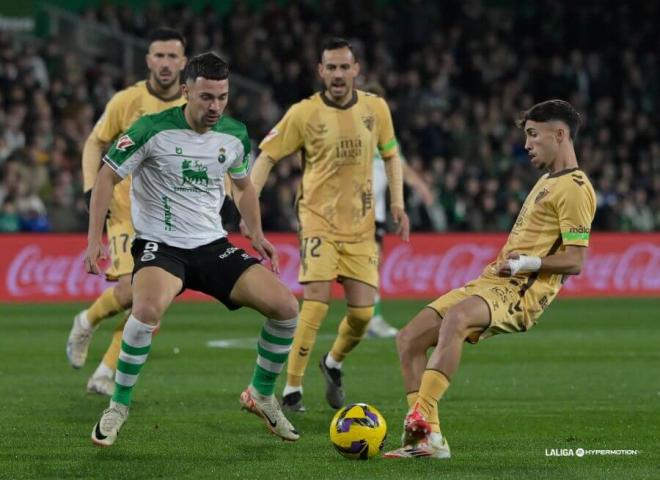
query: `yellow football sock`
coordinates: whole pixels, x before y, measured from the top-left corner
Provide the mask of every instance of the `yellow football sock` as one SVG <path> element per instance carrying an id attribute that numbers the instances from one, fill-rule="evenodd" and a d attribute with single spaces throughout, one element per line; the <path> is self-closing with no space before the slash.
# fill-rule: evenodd
<path id="1" fill-rule="evenodd" d="M 366 332 L 368 324 L 373 315 L 374 306 L 362 307 L 354 307 L 348 306 L 347 310 L 347 314 L 341 322 L 338 330 L 338 334 L 332 347 L 330 352 L 333 359 L 340 363 L 348 355 L 361 340 Z"/>
<path id="2" fill-rule="evenodd" d="M 95 327 L 104 320 L 116 314 L 124 309 L 117 300 L 114 294 L 114 286 L 105 290 L 94 302 L 87 311 L 87 318 L 91 326 Z"/>
<path id="3" fill-rule="evenodd" d="M 448 378 L 441 372 L 437 370 L 425 369 L 415 405 L 418 409 L 426 418 L 430 424 L 433 432 L 440 432 L 440 427 L 438 411 L 438 402 L 449 386 L 450 382 Z"/>
<path id="4" fill-rule="evenodd" d="M 302 385 L 302 381 L 316 338 L 318 330 L 327 313 L 329 306 L 325 303 L 312 300 L 304 300 L 300 309 L 299 318 L 290 352 L 288 357 L 287 376 L 287 385 L 296 387 Z"/>
<path id="5" fill-rule="evenodd" d="M 114 331 L 113 334 L 111 343 L 107 349 L 102 360 L 103 363 L 108 367 L 116 371 L 117 362 L 119 357 L 121 346 L 122 336 L 123 330 L 129 315 L 126 315 L 124 319 L 117 327 Z"/>
<path id="6" fill-rule="evenodd" d="M 407 392 L 406 397 L 409 409 L 412 409 L 413 406 L 417 400 L 418 396 L 418 391 L 415 391 L 411 392 Z"/>

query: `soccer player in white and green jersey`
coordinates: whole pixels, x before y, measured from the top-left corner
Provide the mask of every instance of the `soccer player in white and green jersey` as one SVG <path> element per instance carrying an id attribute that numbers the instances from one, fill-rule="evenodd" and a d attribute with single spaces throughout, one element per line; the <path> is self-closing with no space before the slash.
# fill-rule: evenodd
<path id="1" fill-rule="evenodd" d="M 104 256 L 101 240 L 104 221 L 115 183 L 132 173 L 131 205 L 136 237 L 131 248 L 134 259 L 133 282 L 133 309 L 124 329 L 112 400 L 93 429 L 91 437 L 94 444 L 108 446 L 113 444 L 121 427 L 127 418 L 134 386 L 150 350 L 153 333 L 171 302 L 186 288 L 201 291 L 218 299 L 231 310 L 244 306 L 255 309 L 267 318 L 259 337 L 257 363 L 251 383 L 240 396 L 241 407 L 262 418 L 269 429 L 284 440 L 295 441 L 300 436 L 282 412 L 273 394 L 275 382 L 288 356 L 298 316 L 298 303 L 288 288 L 254 258 L 228 242 L 219 213 L 225 197 L 223 181 L 226 173 L 231 178 L 237 206 L 249 230 L 253 248 L 264 258 L 269 259 L 274 273 L 279 271 L 277 252 L 263 236 L 257 196 L 248 175 L 250 145 L 245 125 L 222 114 L 229 98 L 228 65 L 214 53 L 204 53 L 193 58 L 184 70 L 182 90 L 188 104 L 141 117 L 115 142 L 104 159 L 105 164 L 99 172 L 92 194 L 87 250 L 84 261 L 87 272 L 99 274 L 97 261 Z"/>

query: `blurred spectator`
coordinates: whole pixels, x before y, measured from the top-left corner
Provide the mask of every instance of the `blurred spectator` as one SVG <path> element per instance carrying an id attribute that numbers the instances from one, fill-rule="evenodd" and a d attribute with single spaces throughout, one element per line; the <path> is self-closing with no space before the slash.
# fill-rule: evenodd
<path id="1" fill-rule="evenodd" d="M 163 7 L 154 2 L 141 12 L 109 5 L 83 12 L 85 20 L 101 22 L 119 31 L 142 37 L 154 25 L 176 25 L 189 38 L 189 56 L 207 48 L 217 50 L 229 60 L 233 75 L 229 112 L 246 123 L 256 145 L 289 106 L 320 88 L 316 71 L 319 44 L 329 35 L 345 36 L 352 42 L 363 68 L 364 81 L 377 81 L 385 87 L 400 142 L 411 164 L 435 194 L 436 204 L 427 207 L 408 191 L 408 206 L 414 230 L 508 230 L 539 174 L 529 166 L 522 133 L 513 126 L 517 113 L 539 101 L 558 96 L 569 100 L 583 114 L 584 124 L 576 143 L 578 160 L 598 191 L 594 230 L 660 230 L 660 63 L 658 57 L 660 4 L 656 2 L 620 3 L 604 9 L 592 2 L 541 0 L 520 9 L 518 3 L 448 0 L 439 3 L 418 1 L 268 2 L 234 2 L 230 12 L 208 6 L 201 13 L 184 3 Z M 31 215 L 41 216 L 45 204 L 54 230 L 84 229 L 84 215 L 80 210 L 80 152 L 86 136 L 112 94 L 140 76 L 140 72 L 115 73 L 104 58 L 82 58 L 56 38 L 22 44 L 0 32 L 0 193 L 1 221 L 11 226 L 29 199 Z M 301 174 L 298 159 L 280 162 L 263 190 L 264 227 L 271 230 L 295 230 L 294 192 Z M 9 191 L 6 176 L 15 176 L 13 161 L 29 168 L 25 186 Z M 35 228 L 35 223 L 20 221 L 24 228 Z"/>

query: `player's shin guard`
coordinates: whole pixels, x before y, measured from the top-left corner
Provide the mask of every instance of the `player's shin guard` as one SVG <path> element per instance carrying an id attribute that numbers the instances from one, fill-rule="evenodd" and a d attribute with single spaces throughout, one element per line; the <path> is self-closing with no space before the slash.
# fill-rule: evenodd
<path id="1" fill-rule="evenodd" d="M 316 339 L 317 333 L 327 313 L 329 306 L 325 303 L 312 300 L 304 300 L 302 304 L 299 317 L 300 319 L 296 329 L 294 339 L 288 359 L 287 374 L 287 385 L 298 387 L 302 385 L 302 380 Z"/>
<path id="2" fill-rule="evenodd" d="M 87 318 L 91 326 L 94 327 L 101 323 L 103 320 L 112 316 L 124 309 L 119 303 L 114 294 L 114 287 L 105 290 L 93 303 L 87 311 Z"/>
<path id="3" fill-rule="evenodd" d="M 102 360 L 105 365 L 115 371 L 120 353 L 123 331 L 130 314 L 117 326 L 118 327 L 114 330 L 111 343 L 107 349 Z"/>
<path id="4" fill-rule="evenodd" d="M 258 393 L 265 396 L 269 396 L 273 394 L 277 378 L 281 372 L 289 354 L 297 322 L 297 317 L 293 319 L 282 321 L 267 319 L 261 332 L 258 342 L 258 351 L 257 362 L 252 381 L 252 386 L 256 389 Z"/>
<path id="5" fill-rule="evenodd" d="M 362 307 L 353 307 L 349 306 L 347 310 L 347 314 L 340 324 L 338 334 L 330 352 L 333 359 L 338 362 L 342 362 L 344 359 L 362 339 L 366 331 L 369 322 L 373 315 L 374 306 Z"/>
<path id="6" fill-rule="evenodd" d="M 123 330 L 121 349 L 119 356 L 115 378 L 115 389 L 112 400 L 118 403 L 128 406 L 130 405 L 133 387 L 137 381 L 140 371 L 147 359 L 151 344 L 153 332 L 158 327 L 155 325 L 150 325 L 140 322 L 132 313 L 129 317 Z"/>
<path id="7" fill-rule="evenodd" d="M 439 418 L 438 413 L 438 402 L 449 386 L 450 382 L 448 378 L 441 372 L 436 370 L 428 369 L 424 371 L 422 380 L 415 405 L 426 418 L 431 426 L 433 432 L 440 432 Z"/>

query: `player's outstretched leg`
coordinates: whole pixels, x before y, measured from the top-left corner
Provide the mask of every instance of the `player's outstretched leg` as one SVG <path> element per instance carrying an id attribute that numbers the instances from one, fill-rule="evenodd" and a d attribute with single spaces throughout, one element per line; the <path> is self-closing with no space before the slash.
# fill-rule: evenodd
<path id="1" fill-rule="evenodd" d="M 319 367 L 323 375 L 326 386 L 326 399 L 329 405 L 335 409 L 340 408 L 347 402 L 341 379 L 342 375 L 341 369 L 343 360 L 359 343 L 366 333 L 367 326 L 373 314 L 373 306 L 357 307 L 348 305 L 346 317 L 341 321 L 335 341 L 329 353 L 322 358 Z"/>
<path id="2" fill-rule="evenodd" d="M 118 434 L 127 417 L 134 387 L 137 382 L 141 370 L 146 362 L 151 346 L 153 333 L 157 328 L 163 314 L 171 302 L 180 291 L 183 283 L 179 278 L 158 267 L 146 267 L 137 271 L 134 277 L 134 301 L 133 310 L 123 330 L 120 355 L 118 360 L 114 391 L 110 404 L 92 430 L 91 438 L 93 443 L 100 446 L 111 446 L 116 440 Z"/>
<path id="3" fill-rule="evenodd" d="M 253 265 L 242 273 L 231 291 L 230 300 L 238 305 L 247 306 L 256 310 L 266 316 L 266 321 L 259 335 L 257 360 L 251 384 L 240 394 L 241 408 L 262 418 L 269 431 L 286 441 L 296 441 L 299 437 L 299 433 L 286 417 L 274 395 L 275 383 L 284 366 L 290 350 L 298 318 L 298 303 L 286 286 L 279 281 L 276 276 L 260 265 Z"/>
<path id="4" fill-rule="evenodd" d="M 110 396 L 114 393 L 114 375 L 120 353 L 123 330 L 130 314 L 128 314 L 115 330 L 110 344 L 96 370 L 88 380 L 87 385 L 87 392 L 103 395 Z"/>
<path id="5" fill-rule="evenodd" d="M 382 304 L 380 295 L 376 295 L 373 317 L 370 320 L 367 331 L 367 337 L 374 338 L 392 338 L 396 336 L 399 330 L 386 322 L 382 314 Z"/>

